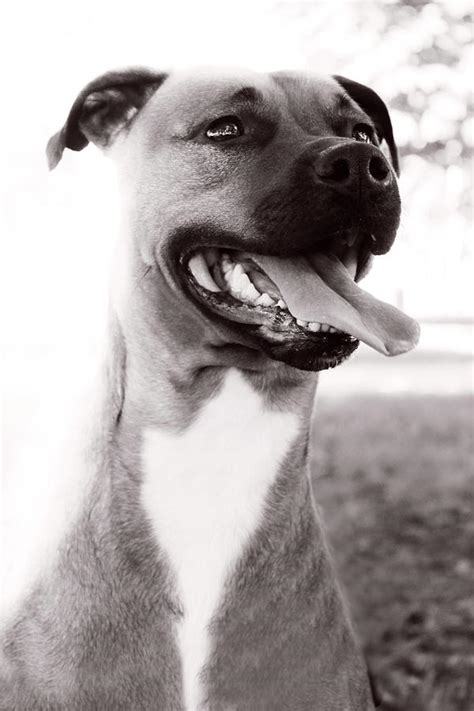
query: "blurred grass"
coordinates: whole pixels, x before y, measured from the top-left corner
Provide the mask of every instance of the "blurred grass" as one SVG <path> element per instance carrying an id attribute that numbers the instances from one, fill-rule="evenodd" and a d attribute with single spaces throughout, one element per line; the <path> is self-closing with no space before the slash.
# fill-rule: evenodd
<path id="1" fill-rule="evenodd" d="M 321 507 L 339 571 L 350 605 L 353 619 L 363 642 L 386 711 L 471 711 L 474 707 L 474 569 L 473 402 L 470 396 L 417 396 L 353 397 L 343 400 L 317 400 L 312 466 L 315 497 Z"/>

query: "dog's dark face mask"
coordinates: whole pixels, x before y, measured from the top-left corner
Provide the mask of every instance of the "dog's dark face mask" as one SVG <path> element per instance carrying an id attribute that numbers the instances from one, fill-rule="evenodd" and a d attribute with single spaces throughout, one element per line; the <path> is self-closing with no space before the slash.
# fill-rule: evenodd
<path id="1" fill-rule="evenodd" d="M 144 70 L 108 74 L 92 83 L 79 96 L 62 131 L 50 140 L 48 152 L 52 167 L 59 161 L 65 146 L 79 151 L 90 140 L 116 154 L 127 183 L 128 220 L 135 238 L 135 259 L 156 267 L 172 293 L 186 298 L 188 317 L 218 329 L 223 340 L 261 350 L 272 358 L 304 370 L 319 370 L 337 365 L 357 347 L 359 339 L 389 356 L 411 349 L 418 339 L 418 325 L 397 310 L 375 299 L 355 285 L 369 269 L 372 255 L 388 252 L 394 240 L 400 219 L 400 202 L 396 179 L 398 160 L 389 114 L 384 103 L 371 89 L 341 77 L 321 78 L 292 74 L 259 75 L 167 76 Z"/>

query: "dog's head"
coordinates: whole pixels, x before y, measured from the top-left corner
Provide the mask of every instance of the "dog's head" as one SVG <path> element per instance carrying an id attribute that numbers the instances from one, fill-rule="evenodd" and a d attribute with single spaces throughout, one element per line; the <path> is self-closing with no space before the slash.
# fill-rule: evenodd
<path id="1" fill-rule="evenodd" d="M 360 290 L 355 283 L 367 272 L 372 255 L 388 252 L 394 240 L 400 219 L 400 200 L 397 186 L 398 160 L 389 114 L 383 100 L 369 88 L 339 76 L 325 78 L 293 73 L 259 74 L 238 72 L 165 75 L 141 69 L 106 74 L 89 84 L 75 101 L 64 128 L 47 144 L 50 167 L 57 165 L 65 147 L 80 151 L 90 140 L 116 157 L 127 185 L 127 218 L 135 239 L 135 260 L 153 268 L 175 304 L 177 295 L 186 305 L 186 317 L 219 332 L 222 342 L 243 345 L 302 369 L 319 370 L 338 364 L 356 348 L 360 338 L 387 355 L 405 351 L 415 344 L 418 330 L 411 320 Z"/>

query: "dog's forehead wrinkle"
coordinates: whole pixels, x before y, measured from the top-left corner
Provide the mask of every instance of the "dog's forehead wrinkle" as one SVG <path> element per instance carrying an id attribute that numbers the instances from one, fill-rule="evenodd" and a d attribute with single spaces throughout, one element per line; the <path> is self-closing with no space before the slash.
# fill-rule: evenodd
<path id="1" fill-rule="evenodd" d="M 332 125 L 337 114 L 340 100 L 342 93 L 340 87 L 331 77 L 315 74 L 301 74 L 297 72 L 276 72 L 271 75 L 274 82 L 282 91 L 289 111 L 292 117 L 305 131 L 310 127 L 328 128 Z"/>
<path id="2" fill-rule="evenodd" d="M 252 102 L 257 102 L 263 100 L 263 95 L 261 91 L 252 86 L 246 86 L 234 92 L 230 98 L 232 101 L 237 100 L 235 101 L 242 100 Z"/>
<path id="3" fill-rule="evenodd" d="M 162 92 L 166 91 L 170 94 L 175 93 L 181 95 L 185 94 L 189 96 L 196 94 L 208 99 L 209 96 L 218 97 L 225 96 L 229 98 L 234 96 L 248 100 L 257 100 L 267 87 L 271 86 L 271 80 L 269 76 L 263 73 L 251 72 L 237 72 L 215 71 L 210 72 L 174 73 L 162 88 Z"/>
<path id="4" fill-rule="evenodd" d="M 274 99 L 275 90 L 270 76 L 266 74 L 217 72 L 213 74 L 202 72 L 188 74 L 180 72 L 170 76 L 166 83 L 154 95 L 143 112 L 147 117 L 150 130 L 161 134 L 165 129 L 175 131 L 178 137 L 186 134 L 187 130 L 201 120 L 217 118 L 222 115 L 243 110 L 270 110 L 278 104 Z"/>

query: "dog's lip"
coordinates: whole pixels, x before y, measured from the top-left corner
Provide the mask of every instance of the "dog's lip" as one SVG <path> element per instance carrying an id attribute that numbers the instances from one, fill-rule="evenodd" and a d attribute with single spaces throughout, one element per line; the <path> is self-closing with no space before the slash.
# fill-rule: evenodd
<path id="1" fill-rule="evenodd" d="M 278 306 L 278 296 L 272 291 L 274 305 L 250 304 L 236 298 L 229 291 L 219 290 L 213 290 L 210 283 L 206 289 L 198 281 L 190 268 L 191 259 L 209 250 L 235 256 L 235 264 L 240 264 L 244 261 L 252 262 L 252 266 L 268 279 L 264 271 L 259 266 L 254 259 L 257 255 L 230 248 L 212 246 L 188 250 L 182 254 L 180 259 L 181 273 L 187 288 L 193 298 L 208 309 L 230 321 L 253 327 L 262 327 L 266 332 L 271 331 L 280 340 L 286 337 L 290 339 L 295 336 L 308 338 L 314 341 L 342 335 L 355 341 L 349 334 L 334 328 L 328 324 L 309 324 L 296 319 L 285 305 Z M 322 326 L 322 330 L 315 330 L 318 325 Z M 278 287 L 273 283 L 274 290 L 278 291 Z M 266 292 L 262 296 L 269 296 Z"/>

